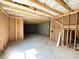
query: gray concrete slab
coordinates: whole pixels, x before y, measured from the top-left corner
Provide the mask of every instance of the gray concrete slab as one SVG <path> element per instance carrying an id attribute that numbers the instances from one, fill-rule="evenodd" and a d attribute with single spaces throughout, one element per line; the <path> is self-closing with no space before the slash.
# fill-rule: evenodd
<path id="1" fill-rule="evenodd" d="M 1 59 L 79 59 L 79 52 L 75 51 L 72 50 L 68 48 L 64 48 L 59 46 L 60 47 L 56 47 L 56 45 L 52 42 L 51 42 L 49 38 L 41 35 L 31 35 L 31 36 L 22 41 L 18 42 L 11 43 L 9 47 L 7 48 L 5 52 L 0 58 Z"/>

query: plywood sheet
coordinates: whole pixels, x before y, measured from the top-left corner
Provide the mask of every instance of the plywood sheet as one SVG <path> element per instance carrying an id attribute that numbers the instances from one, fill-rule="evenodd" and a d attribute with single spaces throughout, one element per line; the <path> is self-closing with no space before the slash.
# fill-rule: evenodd
<path id="1" fill-rule="evenodd" d="M 23 18 L 20 18 L 20 17 L 16 19 L 16 40 L 22 40 L 23 38 Z"/>
<path id="2" fill-rule="evenodd" d="M 15 41 L 24 39 L 23 38 L 23 18 L 20 17 L 10 16 L 10 41 Z"/>
<path id="3" fill-rule="evenodd" d="M 8 16 L 2 12 L 0 10 L 0 52 L 2 49 L 3 51 L 6 46 L 8 42 L 9 36 L 9 31 L 8 33 L 9 26 L 8 28 L 9 23 Z"/>
<path id="4" fill-rule="evenodd" d="M 10 35 L 9 39 L 11 40 L 8 41 L 15 41 L 16 39 L 16 32 L 15 34 L 16 30 L 16 29 L 15 25 L 16 27 L 15 18 L 11 16 L 10 17 Z"/>

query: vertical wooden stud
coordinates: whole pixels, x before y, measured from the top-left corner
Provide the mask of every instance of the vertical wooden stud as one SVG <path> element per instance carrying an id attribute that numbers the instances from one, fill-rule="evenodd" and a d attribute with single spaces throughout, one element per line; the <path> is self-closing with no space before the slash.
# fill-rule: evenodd
<path id="1" fill-rule="evenodd" d="M 52 21 L 54 20 L 51 20 L 50 23 L 50 40 L 52 40 Z"/>
<path id="2" fill-rule="evenodd" d="M 63 22 L 64 18 L 63 16 L 62 18 L 62 34 L 61 45 L 64 46 L 64 20 Z"/>
<path id="3" fill-rule="evenodd" d="M 72 34 L 72 30 L 70 30 L 70 34 L 69 43 L 71 46 Z"/>
<path id="4" fill-rule="evenodd" d="M 75 32 L 74 43 L 74 50 L 76 50 L 77 46 L 76 35 L 77 37 L 77 29 L 78 25 L 77 27 L 78 23 L 78 13 L 76 13 L 76 22 L 75 26 L 76 24 Z"/>
<path id="5" fill-rule="evenodd" d="M 68 44 L 69 38 L 69 32 L 70 20 L 70 15 L 68 15 L 68 21 L 67 28 L 68 26 L 67 31 L 67 35 L 66 46 L 68 46 L 69 42 Z"/>

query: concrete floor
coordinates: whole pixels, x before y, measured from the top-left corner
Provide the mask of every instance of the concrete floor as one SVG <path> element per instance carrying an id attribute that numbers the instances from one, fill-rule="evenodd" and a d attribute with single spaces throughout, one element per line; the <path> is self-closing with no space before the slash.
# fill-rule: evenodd
<path id="1" fill-rule="evenodd" d="M 13 43 L 11 44 L 10 45 L 6 50 L 4 54 L 2 55 L 0 59 L 79 59 L 79 52 L 74 51 L 70 49 L 61 47 L 59 46 L 60 47 L 56 47 L 54 43 L 50 41 L 48 37 L 43 36 L 39 35 L 31 35 L 31 36 L 22 41 Z"/>

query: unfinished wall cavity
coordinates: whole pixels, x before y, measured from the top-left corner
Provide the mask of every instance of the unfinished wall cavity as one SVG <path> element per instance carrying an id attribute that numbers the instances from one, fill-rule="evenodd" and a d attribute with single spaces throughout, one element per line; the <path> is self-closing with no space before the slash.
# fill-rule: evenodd
<path id="1" fill-rule="evenodd" d="M 52 28 L 51 32 L 52 30 L 51 35 L 50 37 L 53 37 L 51 39 L 57 42 L 58 38 L 58 34 L 61 33 L 61 45 L 62 45 L 75 49 L 73 50 L 77 50 L 79 46 L 79 12 L 75 12 L 77 13 L 73 13 L 66 15 L 65 15 L 61 17 L 56 18 L 52 20 L 52 22 L 51 27 L 52 25 L 51 29 Z"/>
<path id="2" fill-rule="evenodd" d="M 61 19 L 59 19 L 60 20 L 56 19 L 51 21 L 51 26 L 50 26 L 51 28 L 50 28 L 50 38 L 53 41 L 57 42 L 59 34 L 62 33 L 62 26 L 61 23 L 59 23 L 61 21 Z M 58 21 L 57 20 L 58 20 Z M 59 22 L 58 21 L 59 21 Z"/>

